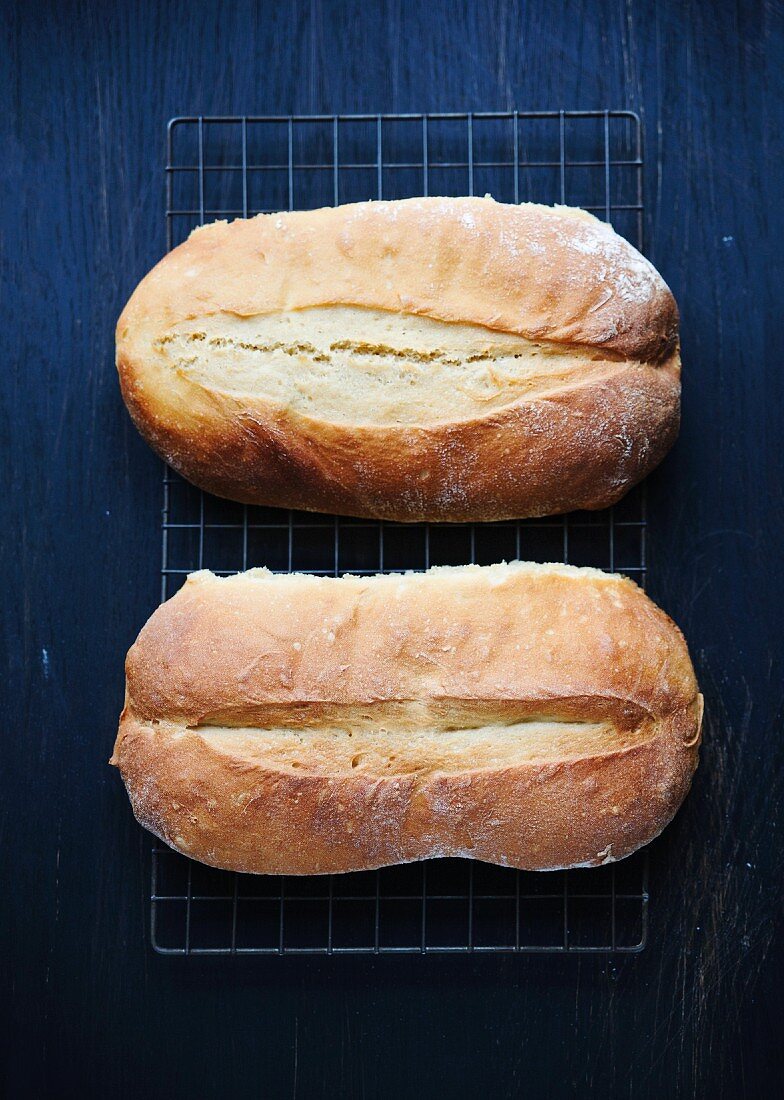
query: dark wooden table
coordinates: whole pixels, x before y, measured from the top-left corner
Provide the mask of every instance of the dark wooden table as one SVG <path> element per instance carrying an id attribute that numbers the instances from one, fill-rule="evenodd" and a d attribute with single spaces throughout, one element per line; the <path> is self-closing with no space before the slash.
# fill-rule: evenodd
<path id="1" fill-rule="evenodd" d="M 9 1096 L 204 1097 L 212 1096 L 763 1097 L 776 1095 L 784 1068 L 781 1020 L 784 791 L 782 773 L 782 326 L 776 309 L 782 288 L 781 6 L 773 3 L 405 3 L 60 3 L 3 4 L 1 141 L 2 553 L 7 592 L 2 623 L 4 719 L 0 813 L 4 1074 Z M 646 131 L 647 248 L 682 305 L 684 421 L 680 442 L 650 484 L 650 590 L 686 631 L 707 700 L 706 741 L 694 791 L 652 856 L 652 928 L 646 952 L 622 959 L 563 957 L 172 959 L 154 956 L 148 942 L 147 839 L 134 823 L 117 774 L 106 766 L 121 702 L 123 655 L 158 596 L 160 466 L 135 433 L 122 406 L 112 364 L 114 322 L 128 293 L 164 249 L 162 162 L 165 121 L 176 114 L 522 109 L 611 106 L 638 110 Z"/>

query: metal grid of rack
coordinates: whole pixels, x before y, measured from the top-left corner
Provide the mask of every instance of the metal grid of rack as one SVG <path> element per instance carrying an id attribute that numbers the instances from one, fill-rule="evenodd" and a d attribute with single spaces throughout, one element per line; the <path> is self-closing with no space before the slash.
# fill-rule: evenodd
<path id="1" fill-rule="evenodd" d="M 642 146 L 640 121 L 632 112 L 610 110 L 413 115 L 177 118 L 168 125 L 167 247 L 180 243 L 196 225 L 212 220 L 367 199 L 490 193 L 500 201 L 562 202 L 590 209 L 642 248 Z M 643 852 L 619 864 L 595 869 L 535 874 L 461 860 L 440 860 L 340 876 L 297 877 L 239 875 L 199 866 L 156 842 L 152 852 L 151 929 L 153 948 L 165 954 L 305 954 L 473 952 L 635 952 L 645 945 L 648 919 L 648 860 Z M 471 525 L 397 524 L 239 505 L 203 494 L 166 468 L 162 520 L 161 599 L 170 598 L 193 569 L 208 568 L 223 575 L 254 566 L 331 575 L 417 570 L 438 564 L 488 563 L 517 558 L 588 565 L 622 572 L 645 584 L 646 526 L 644 488 L 636 489 L 611 510 L 535 520 Z"/>

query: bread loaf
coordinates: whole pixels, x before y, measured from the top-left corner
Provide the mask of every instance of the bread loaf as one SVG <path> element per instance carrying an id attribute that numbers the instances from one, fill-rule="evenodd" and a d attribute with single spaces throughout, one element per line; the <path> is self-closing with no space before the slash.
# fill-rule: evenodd
<path id="1" fill-rule="evenodd" d="M 656 836 L 670 820 L 687 792 L 697 761 L 702 705 L 686 646 L 676 626 L 630 580 L 591 569 L 517 563 L 432 569 L 428 573 L 335 579 L 255 570 L 221 580 L 207 571 L 192 575 L 179 593 L 155 612 L 127 656 L 127 697 L 112 760 L 120 769 L 138 820 L 177 850 L 213 866 L 252 872 L 306 874 L 349 871 L 438 856 L 464 856 L 521 868 L 548 869 L 605 863 L 627 855 Z"/>
<path id="2" fill-rule="evenodd" d="M 157 265 L 135 290 L 117 325 L 117 362 L 123 395 L 133 418 L 150 445 L 188 479 L 211 492 L 243 502 L 407 521 L 492 520 L 609 506 L 659 462 L 676 438 L 679 423 L 680 367 L 677 306 L 655 268 L 608 226 L 578 209 L 499 204 L 488 198 L 426 198 L 269 215 L 201 227 Z"/>

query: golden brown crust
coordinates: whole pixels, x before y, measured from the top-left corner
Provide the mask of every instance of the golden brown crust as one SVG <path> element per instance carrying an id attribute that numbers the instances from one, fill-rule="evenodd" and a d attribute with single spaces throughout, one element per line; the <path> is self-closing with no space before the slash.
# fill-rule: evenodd
<path id="1" fill-rule="evenodd" d="M 126 403 L 146 439 L 183 477 L 217 495 L 244 502 L 400 521 L 488 521 L 609 507 L 662 460 L 677 436 L 679 424 L 679 366 L 675 363 L 653 370 L 643 367 L 613 367 L 591 382 L 564 387 L 534 401 L 522 401 L 481 419 L 422 427 L 359 426 L 319 422 L 259 399 L 241 399 L 188 384 L 187 405 L 176 426 L 157 415 L 132 383 L 123 382 Z M 660 429 L 652 436 L 647 429 L 653 418 Z"/>
<path id="2" fill-rule="evenodd" d="M 127 658 L 127 699 L 114 752 L 138 819 L 177 849 L 207 863 L 245 871 L 303 874 L 353 870 L 438 855 L 463 855 L 520 867 L 546 869 L 620 859 L 657 835 L 680 806 L 697 763 L 701 702 L 685 643 L 676 627 L 632 582 L 620 577 L 556 566 L 498 566 L 432 570 L 426 574 L 336 580 L 255 572 L 224 580 L 199 573 L 149 620 Z M 437 748 L 457 725 L 463 737 L 459 766 L 355 770 L 335 756 L 308 761 L 308 737 L 338 723 L 344 731 L 367 726 L 392 745 L 402 730 Z M 490 713 L 498 726 L 492 736 L 504 740 L 503 720 L 595 723 L 586 741 L 549 750 L 544 726 L 501 767 L 472 758 L 474 734 Z M 299 759 L 289 764 L 275 749 L 277 728 L 301 731 Z"/>
<path id="3" fill-rule="evenodd" d="M 678 311 L 669 290 L 648 262 L 606 226 L 583 212 L 465 198 L 372 203 L 214 224 L 199 230 L 164 259 L 139 285 L 117 324 L 117 362 L 123 395 L 136 424 L 149 443 L 183 476 L 212 492 L 245 502 L 401 520 L 490 520 L 606 506 L 616 500 L 660 461 L 678 434 L 681 366 L 677 345 Z M 156 341 L 186 319 L 224 315 L 245 317 L 325 306 L 347 306 L 424 316 L 446 323 L 467 323 L 568 349 L 596 349 L 597 361 L 582 357 L 565 378 L 485 415 L 427 424 L 336 423 L 260 396 L 207 387 L 167 363 Z"/>
<path id="4" fill-rule="evenodd" d="M 653 267 L 630 244 L 593 216 L 572 208 L 500 204 L 489 198 L 432 198 L 372 202 L 213 223 L 199 229 L 161 261 L 136 290 L 118 323 L 118 336 L 133 343 L 144 330 L 172 320 L 221 312 L 245 316 L 326 305 L 349 305 L 429 316 L 447 322 L 467 322 L 533 339 L 605 349 L 638 362 L 660 362 L 674 351 L 679 316 L 672 295 Z"/>

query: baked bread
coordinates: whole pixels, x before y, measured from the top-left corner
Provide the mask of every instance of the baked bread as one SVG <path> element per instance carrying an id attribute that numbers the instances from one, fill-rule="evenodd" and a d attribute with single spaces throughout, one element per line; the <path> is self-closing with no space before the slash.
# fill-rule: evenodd
<path id="1" fill-rule="evenodd" d="M 702 705 L 686 646 L 675 624 L 630 580 L 593 569 L 514 563 L 429 569 L 428 573 L 335 579 L 255 570 L 223 579 L 201 571 L 154 613 L 128 654 L 126 702 L 113 755 L 139 821 L 174 848 L 205 863 L 246 872 L 305 874 L 352 871 L 436 856 L 464 856 L 520 868 L 547 869 L 600 864 L 623 858 L 656 836 L 670 820 L 687 792 L 697 761 Z"/>
<path id="2" fill-rule="evenodd" d="M 608 226 L 578 209 L 497 203 L 488 198 L 425 198 L 268 215 L 201 227 L 159 263 L 135 290 L 117 325 L 117 362 L 124 399 L 142 435 L 171 466 L 205 490 L 243 502 L 405 521 L 479 521 L 549 514 L 611 505 L 660 461 L 678 435 L 680 390 L 677 307 L 669 290 L 650 263 Z"/>

